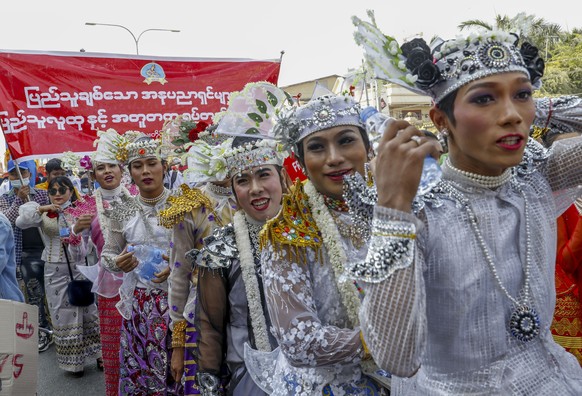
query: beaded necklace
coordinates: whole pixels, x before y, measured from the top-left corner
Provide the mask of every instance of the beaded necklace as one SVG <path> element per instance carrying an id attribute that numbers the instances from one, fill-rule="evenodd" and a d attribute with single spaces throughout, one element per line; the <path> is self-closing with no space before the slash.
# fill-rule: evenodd
<path id="1" fill-rule="evenodd" d="M 461 175 L 478 184 L 483 187 L 490 188 L 496 188 L 506 183 L 512 177 L 512 173 L 511 168 L 507 168 L 501 175 L 497 176 L 487 176 L 469 172 L 457 168 L 453 166 L 448 156 L 444 165 L 457 174 Z"/>
<path id="2" fill-rule="evenodd" d="M 140 194 L 138 195 L 139 199 L 142 203 L 147 205 L 154 206 L 159 202 L 165 199 L 167 195 L 169 192 L 169 190 L 164 188 L 163 192 L 159 195 L 157 197 L 151 198 L 146 198 L 144 197 Z"/>
<path id="3" fill-rule="evenodd" d="M 348 206 L 344 200 L 337 199 L 321 194 L 323 197 L 325 205 L 330 209 L 333 210 L 341 212 L 346 212 L 350 211 Z"/>
<path id="4" fill-rule="evenodd" d="M 524 210 L 526 242 L 524 277 L 524 282 L 520 298 L 519 299 L 512 296 L 503 284 L 499 276 L 492 256 L 486 244 L 478 225 L 477 218 L 470 204 L 469 200 L 463 193 L 453 186 L 451 182 L 447 180 L 442 180 L 439 186 L 446 193 L 460 203 L 467 214 L 471 225 L 486 262 L 499 288 L 514 305 L 513 311 L 509 323 L 509 329 L 512 336 L 521 341 L 528 342 L 536 338 L 540 331 L 540 321 L 539 316 L 534 308 L 529 296 L 530 292 L 531 246 L 529 215 L 529 205 L 525 194 L 521 188 L 516 183 L 515 185 L 522 196 L 524 200 Z"/>

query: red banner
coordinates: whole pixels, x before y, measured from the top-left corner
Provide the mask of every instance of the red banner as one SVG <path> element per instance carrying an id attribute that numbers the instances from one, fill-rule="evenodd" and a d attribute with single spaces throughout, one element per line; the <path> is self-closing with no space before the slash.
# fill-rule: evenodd
<path id="1" fill-rule="evenodd" d="M 0 124 L 13 157 L 19 159 L 54 156 L 66 151 L 92 152 L 97 130 L 112 128 L 121 133 L 130 130 L 137 130 L 155 136 L 166 120 L 182 115 L 187 120 L 210 120 L 214 113 L 226 109 L 230 92 L 241 90 L 247 82 L 266 81 L 277 84 L 280 67 L 280 61 L 261 61 L 246 59 L 212 59 L 172 58 L 71 53 L 0 52 Z"/>

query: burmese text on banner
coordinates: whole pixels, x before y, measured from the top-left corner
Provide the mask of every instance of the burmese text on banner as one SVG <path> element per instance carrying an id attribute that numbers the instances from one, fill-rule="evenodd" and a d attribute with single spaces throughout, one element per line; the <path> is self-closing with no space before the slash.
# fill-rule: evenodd
<path id="1" fill-rule="evenodd" d="M 14 158 L 24 160 L 29 158 L 54 156 L 66 151 L 89 152 L 94 150 L 93 145 L 97 131 L 112 128 L 122 133 L 132 129 L 155 136 L 166 121 L 180 115 L 187 120 L 210 122 L 213 114 L 226 109 L 230 93 L 242 89 L 247 82 L 266 81 L 277 84 L 280 67 L 280 60 L 177 58 L 58 52 L 53 53 L 0 51 L 0 126 L 5 135 L 7 144 Z"/>

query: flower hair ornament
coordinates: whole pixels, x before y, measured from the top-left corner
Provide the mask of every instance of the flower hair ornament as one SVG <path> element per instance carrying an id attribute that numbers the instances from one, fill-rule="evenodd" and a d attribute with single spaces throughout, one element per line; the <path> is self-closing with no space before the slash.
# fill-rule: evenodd
<path id="1" fill-rule="evenodd" d="M 215 133 L 219 135 L 248 138 L 248 142 L 224 152 L 224 157 L 229 177 L 245 169 L 268 164 L 282 165 L 283 161 L 289 154 L 284 145 L 276 139 L 273 132 L 277 121 L 277 116 L 293 105 L 293 100 L 285 91 L 268 82 L 257 82 L 246 84 L 242 91 L 231 94 L 227 111 L 217 114 L 214 119 L 219 123 Z"/>
<path id="2" fill-rule="evenodd" d="M 367 11 L 371 22 L 366 22 L 354 16 L 352 20 L 358 30 L 354 33 L 355 42 L 364 48 L 366 60 L 378 78 L 400 85 L 416 93 L 431 96 L 436 104 L 452 92 L 473 81 L 495 74 L 511 72 L 520 72 L 529 77 L 534 87 L 540 88 L 545 65 L 536 47 L 528 43 L 524 43 L 518 48 L 519 37 L 515 34 L 499 30 L 484 31 L 446 41 L 439 39 L 434 39 L 430 47 L 422 38 L 416 38 L 400 46 L 394 38 L 383 34 L 378 28 L 372 11 Z"/>
<path id="3" fill-rule="evenodd" d="M 82 156 L 80 154 L 69 151 L 64 152 L 60 158 L 61 160 L 61 164 L 64 169 L 71 170 L 82 169 L 86 171 L 91 171 L 93 166 L 92 160 L 91 156 L 87 154 Z"/>

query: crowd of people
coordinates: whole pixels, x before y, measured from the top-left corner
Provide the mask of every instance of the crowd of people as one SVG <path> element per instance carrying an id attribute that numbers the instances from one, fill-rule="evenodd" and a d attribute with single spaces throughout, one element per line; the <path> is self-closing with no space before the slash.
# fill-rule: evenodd
<path id="1" fill-rule="evenodd" d="M 99 131 L 94 155 L 79 160 L 86 171 L 87 183 L 74 187 L 63 161 L 49 160 L 45 185 L 29 186 L 30 168 L 12 161 L 7 165 L 11 189 L 0 197 L 0 237 L 8 254 L 1 264 L 0 297 L 23 300 L 16 277 L 28 302 L 39 306 L 40 326 L 52 329 L 59 367 L 78 378 L 92 359 L 104 372 L 107 395 L 309 395 L 582 394 L 581 222 L 582 204 L 582 98 L 571 97 L 533 99 L 545 67 L 536 48 L 504 32 L 489 32 L 428 45 L 421 38 L 399 45 L 374 25 L 357 19 L 358 39 L 379 75 L 433 99 L 430 116 L 439 133 L 439 141 L 403 120 L 386 120 L 377 145 L 372 145 L 360 106 L 349 93 L 319 93 L 300 107 L 281 89 L 267 82 L 250 83 L 231 95 L 228 110 L 217 114 L 203 132 L 196 123 L 179 118 L 166 123 L 160 140 L 139 132 Z M 442 157 L 442 178 L 426 194 L 417 194 L 425 157 Z M 79 306 L 66 293 L 71 280 L 89 278 L 98 300 Z M 293 155 L 307 178 L 291 181 L 283 161 Z M 167 143 L 186 129 L 196 130 L 195 139 L 179 147 Z M 175 152 L 184 153 L 184 173 L 168 170 Z"/>

